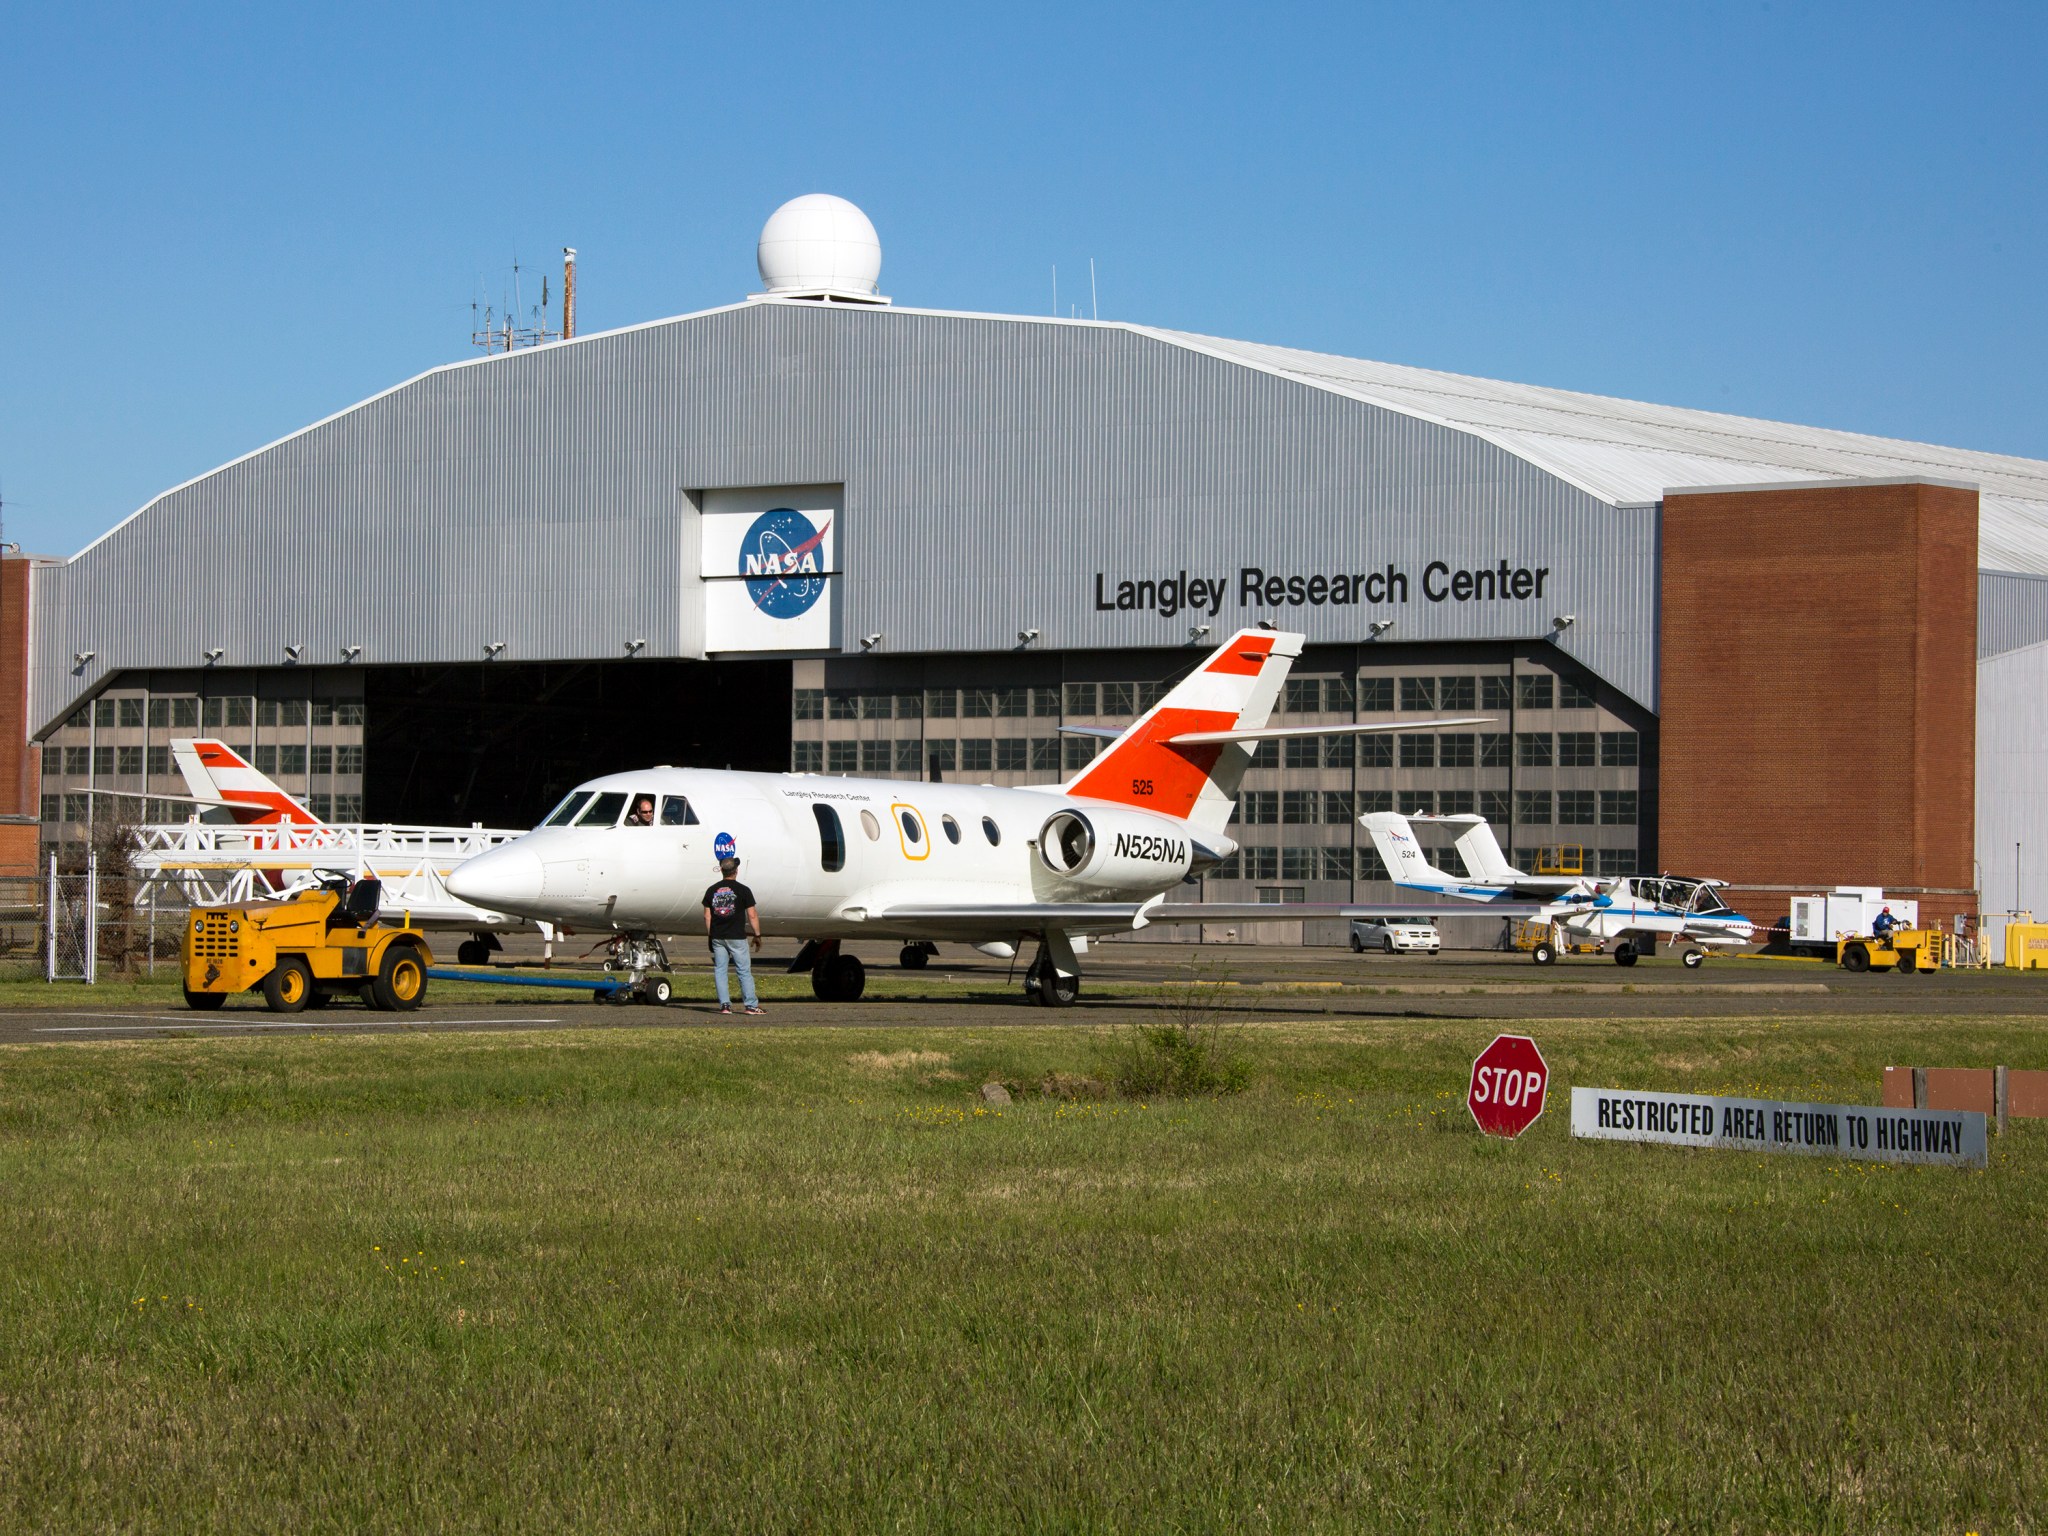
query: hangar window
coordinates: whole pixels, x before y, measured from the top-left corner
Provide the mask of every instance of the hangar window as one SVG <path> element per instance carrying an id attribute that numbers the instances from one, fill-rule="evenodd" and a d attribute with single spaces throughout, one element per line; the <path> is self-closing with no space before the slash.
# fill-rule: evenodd
<path id="1" fill-rule="evenodd" d="M 1506 733 L 1482 733 L 1479 738 L 1481 768 L 1505 768 L 1510 766 L 1510 736 Z"/>
<path id="2" fill-rule="evenodd" d="M 1479 794 L 1478 813 L 1490 823 L 1505 825 L 1511 818 L 1509 793 L 1504 790 L 1481 790 Z"/>
<path id="3" fill-rule="evenodd" d="M 588 805 L 576 819 L 574 824 L 581 827 L 607 827 L 616 824 L 625 806 L 626 792 L 598 792 L 593 795 Z"/>
<path id="4" fill-rule="evenodd" d="M 990 846 L 999 846 L 1001 841 L 1001 830 L 992 817 L 984 815 L 981 819 L 981 825 L 986 839 Z"/>
<path id="5" fill-rule="evenodd" d="M 1559 823 L 1565 825 L 1591 825 L 1595 823 L 1595 792 L 1590 790 L 1560 790 L 1557 795 L 1557 818 Z"/>
<path id="6" fill-rule="evenodd" d="M 146 769 L 149 776 L 167 776 L 171 771 L 170 752 L 168 746 L 151 746 L 146 749 Z"/>
<path id="7" fill-rule="evenodd" d="M 1366 768 L 1387 768 L 1392 766 L 1394 758 L 1394 736 L 1384 734 L 1377 734 L 1358 737 L 1357 759 L 1358 766 Z"/>
<path id="8" fill-rule="evenodd" d="M 925 715 L 929 718 L 955 718 L 958 714 L 959 691 L 955 689 L 926 689 L 924 704 Z"/>
<path id="9" fill-rule="evenodd" d="M 1277 824 L 1279 817 L 1278 794 L 1274 791 L 1247 791 L 1240 794 L 1238 805 L 1239 816 L 1243 823 L 1249 825 L 1264 825 Z"/>
<path id="10" fill-rule="evenodd" d="M 913 739 L 896 741 L 893 745 L 894 774 L 916 776 L 920 773 L 921 746 L 919 742 Z"/>
<path id="11" fill-rule="evenodd" d="M 1243 878 L 1274 880 L 1278 875 L 1278 849 L 1271 847 L 1252 847 L 1241 850 Z"/>
<path id="12" fill-rule="evenodd" d="M 1285 765 L 1290 768 L 1313 768 L 1318 766 L 1319 758 L 1318 737 L 1292 737 L 1284 740 L 1282 746 Z"/>
<path id="13" fill-rule="evenodd" d="M 62 748 L 54 745 L 45 745 L 41 750 L 42 774 L 47 777 L 57 777 L 62 771 Z"/>
<path id="14" fill-rule="evenodd" d="M 144 727 L 145 699 L 138 697 L 118 699 L 118 710 L 119 726 L 126 728 L 139 728 Z"/>
<path id="15" fill-rule="evenodd" d="M 987 739 L 968 739 L 961 742 L 961 769 L 974 772 L 987 772 L 993 768 L 993 743 Z"/>
<path id="16" fill-rule="evenodd" d="M 812 808 L 819 834 L 821 865 L 825 872 L 837 872 L 845 868 L 846 846 L 842 826 L 836 810 L 828 805 L 817 803 Z"/>
<path id="17" fill-rule="evenodd" d="M 1474 813 L 1475 793 L 1469 790 L 1445 790 L 1438 793 L 1438 815 L 1468 815 Z"/>
<path id="18" fill-rule="evenodd" d="M 45 823 L 55 823 L 61 820 L 61 797 L 52 793 L 40 796 L 39 811 L 39 819 Z"/>
<path id="19" fill-rule="evenodd" d="M 1600 818 L 1602 825 L 1636 825 L 1638 820 L 1638 792 L 1634 790 L 1601 791 Z"/>
<path id="20" fill-rule="evenodd" d="M 992 690 L 980 689 L 964 689 L 962 715 L 969 718 L 990 718 L 994 712 L 994 696 Z"/>
<path id="21" fill-rule="evenodd" d="M 314 745 L 310 750 L 308 767 L 310 773 L 321 776 L 330 775 L 332 771 L 333 757 L 333 748 L 328 745 Z"/>
<path id="22" fill-rule="evenodd" d="M 1357 687 L 1357 708 L 1370 712 L 1384 712 L 1393 708 L 1393 679 L 1389 677 L 1370 677 L 1360 676 Z"/>
<path id="23" fill-rule="evenodd" d="M 1347 734 L 1321 737 L 1322 765 L 1326 768 L 1349 768 L 1353 766 L 1356 755 L 1356 737 Z"/>
<path id="24" fill-rule="evenodd" d="M 1353 849 L 1348 846 L 1338 847 L 1325 847 L 1319 850 L 1321 870 L 1320 879 L 1349 882 L 1353 877 Z"/>
<path id="25" fill-rule="evenodd" d="M 792 744 L 792 770 L 796 772 L 822 772 L 824 765 L 824 744 L 816 741 L 799 741 Z"/>
<path id="26" fill-rule="evenodd" d="M 360 702 L 342 702 L 335 705 L 334 723 L 338 726 L 361 726 L 365 724 L 365 706 Z"/>
<path id="27" fill-rule="evenodd" d="M 1103 683 L 1101 687 L 1101 714 L 1105 716 L 1127 716 L 1136 713 L 1136 686 L 1129 683 Z"/>
<path id="28" fill-rule="evenodd" d="M 865 741 L 860 744 L 861 771 L 870 774 L 884 774 L 888 772 L 891 760 L 890 743 L 886 741 Z"/>
<path id="29" fill-rule="evenodd" d="M 116 702 L 113 698 L 103 697 L 95 701 L 94 710 L 94 725 L 112 728 L 116 722 Z"/>
<path id="30" fill-rule="evenodd" d="M 1508 710 L 1512 708 L 1512 679 L 1505 675 L 1489 675 L 1481 678 L 1481 707 L 1488 710 Z"/>
<path id="31" fill-rule="evenodd" d="M 1596 761 L 1595 750 L 1596 735 L 1592 732 L 1559 732 L 1556 737 L 1557 747 L 1556 764 L 1561 767 L 1584 766 L 1594 766 Z"/>
<path id="32" fill-rule="evenodd" d="M 1423 768 L 1435 766 L 1436 737 L 1425 734 L 1406 734 L 1400 737 L 1400 763 L 1403 768 Z"/>
<path id="33" fill-rule="evenodd" d="M 203 719 L 207 728 L 245 727 L 253 724 L 253 699 L 248 697 L 220 698 L 216 697 L 204 700 Z"/>
<path id="34" fill-rule="evenodd" d="M 278 750 L 278 763 L 280 772 L 289 775 L 303 775 L 306 770 L 306 747 L 302 744 L 281 746 Z"/>
<path id="35" fill-rule="evenodd" d="M 858 771 L 858 744 L 853 742 L 836 741 L 827 744 L 828 771 L 839 774 L 850 774 Z"/>
<path id="36" fill-rule="evenodd" d="M 334 722 L 335 707 L 332 700 L 314 700 L 309 705 L 310 723 L 317 727 L 333 726 Z"/>
<path id="37" fill-rule="evenodd" d="M 97 777 L 107 777 L 112 776 L 114 760 L 112 746 L 102 746 L 92 748 L 92 772 Z"/>
<path id="38" fill-rule="evenodd" d="M 1028 764 L 1028 751 L 1025 738 L 998 738 L 995 743 L 997 769 L 1003 771 L 1024 771 Z"/>
<path id="39" fill-rule="evenodd" d="M 64 773 L 69 776 L 80 777 L 88 775 L 91 771 L 90 748 L 82 746 L 63 748 L 64 766 Z"/>
<path id="40" fill-rule="evenodd" d="M 893 717 L 894 705 L 894 695 L 886 692 L 864 691 L 859 695 L 859 714 L 862 719 L 888 719 Z"/>
<path id="41" fill-rule="evenodd" d="M 1602 766 L 1617 767 L 1633 767 L 1639 764 L 1639 747 L 1637 734 L 1631 731 L 1600 732 L 1600 753 Z"/>
<path id="42" fill-rule="evenodd" d="M 1280 761 L 1280 743 L 1276 740 L 1268 739 L 1257 743 L 1250 766 L 1255 768 L 1266 769 L 1278 768 Z"/>
<path id="43" fill-rule="evenodd" d="M 1524 733 L 1516 733 L 1518 765 L 1522 767 L 1549 767 L 1552 763 L 1552 736 L 1548 733 Z"/>
<path id="44" fill-rule="evenodd" d="M 122 776 L 140 776 L 142 772 L 143 750 L 140 746 L 124 746 L 117 749 L 116 772 Z"/>
<path id="45" fill-rule="evenodd" d="M 949 842 L 957 845 L 961 839 L 961 831 L 957 821 L 951 814 L 942 816 L 942 827 Z"/>
<path id="46" fill-rule="evenodd" d="M 1318 805 L 1318 795 L 1316 791 L 1289 790 L 1282 792 L 1282 809 L 1281 820 L 1283 824 L 1315 824 Z"/>
<path id="47" fill-rule="evenodd" d="M 1005 688 L 995 692 L 995 714 L 1004 717 L 1021 717 L 1027 714 L 1029 706 L 1029 690 L 1022 688 Z"/>
<path id="48" fill-rule="evenodd" d="M 1353 797 L 1350 791 L 1324 791 L 1322 797 L 1322 823 L 1333 825 L 1348 825 L 1353 819 Z"/>
<path id="49" fill-rule="evenodd" d="M 1332 676 L 1323 680 L 1323 707 L 1326 712 L 1337 713 L 1350 713 L 1354 708 L 1356 691 L 1350 678 Z"/>
<path id="50" fill-rule="evenodd" d="M 334 811 L 334 819 L 339 822 L 361 822 L 363 814 L 363 798 L 360 794 L 338 794 L 333 797 Z"/>
<path id="51" fill-rule="evenodd" d="M 1554 678 L 1549 674 L 1520 674 L 1516 678 L 1517 707 L 1523 709 L 1548 709 L 1553 707 L 1554 697 Z"/>
<path id="52" fill-rule="evenodd" d="M 824 695 L 822 689 L 794 689 L 793 694 L 792 718 L 799 720 L 816 720 L 824 718 Z"/>
<path id="53" fill-rule="evenodd" d="M 1320 678 L 1291 678 L 1286 682 L 1281 708 L 1287 712 L 1318 712 L 1322 709 L 1321 694 L 1321 682 Z"/>
<path id="54" fill-rule="evenodd" d="M 1059 772 L 1059 743 L 1055 737 L 1030 738 L 1029 749 L 1031 770 L 1037 772 Z"/>
<path id="55" fill-rule="evenodd" d="M 1590 684 L 1570 678 L 1560 678 L 1558 707 L 1565 709 L 1593 708 L 1597 704 Z"/>
<path id="56" fill-rule="evenodd" d="M 324 793 L 315 793 L 307 796 L 307 804 L 317 818 L 324 820 L 331 820 L 333 816 L 333 795 Z"/>
<path id="57" fill-rule="evenodd" d="M 1137 704 L 1140 711 L 1149 710 L 1164 698 L 1168 688 L 1164 682 L 1145 682 L 1137 685 Z"/>
<path id="58" fill-rule="evenodd" d="M 364 748 L 359 745 L 343 745 L 335 747 L 335 763 L 334 772 L 338 775 L 361 775 L 364 771 Z"/>
<path id="59" fill-rule="evenodd" d="M 930 740 L 925 743 L 928 766 L 934 774 L 955 772 L 958 765 L 957 743 L 950 740 Z"/>
<path id="60" fill-rule="evenodd" d="M 675 795 L 663 796 L 661 804 L 660 824 L 664 826 L 698 825 L 698 819 L 686 797 Z"/>
<path id="61" fill-rule="evenodd" d="M 92 797 L 81 793 L 66 793 L 63 797 L 64 820 L 72 822 L 86 822 L 90 820 L 90 802 Z"/>
<path id="62" fill-rule="evenodd" d="M 1435 813 L 1434 791 L 1410 788 L 1397 791 L 1395 795 L 1397 809 L 1404 815 L 1431 815 Z"/>
<path id="63" fill-rule="evenodd" d="M 1438 679 L 1438 703 L 1440 708 L 1447 710 L 1469 710 L 1475 708 L 1476 696 L 1476 678 L 1472 676 L 1446 676 Z"/>
<path id="64" fill-rule="evenodd" d="M 258 772 L 269 774 L 278 773 L 278 748 L 273 745 L 259 745 L 253 749 L 253 763 Z"/>
<path id="65" fill-rule="evenodd" d="M 1518 825 L 1547 825 L 1553 823 L 1552 792 L 1545 790 L 1522 790 L 1515 792 L 1515 820 Z"/>
<path id="66" fill-rule="evenodd" d="M 1094 738 L 1075 736 L 1065 737 L 1063 747 L 1064 765 L 1067 770 L 1077 771 L 1087 766 L 1099 751 L 1099 744 Z"/>
<path id="67" fill-rule="evenodd" d="M 198 699 L 158 697 L 148 700 L 147 718 L 149 727 L 158 729 L 175 728 L 193 729 L 198 727 Z"/>
<path id="68" fill-rule="evenodd" d="M 1357 801 L 1358 814 L 1386 813 L 1393 811 L 1393 796 L 1390 790 L 1363 790 L 1358 792 Z"/>
<path id="69" fill-rule="evenodd" d="M 1436 708 L 1436 679 L 1432 677 L 1402 677 L 1400 681 L 1400 708 L 1404 711 L 1424 711 Z"/>
<path id="70" fill-rule="evenodd" d="M 1304 881 L 1315 878 L 1317 849 L 1290 847 L 1281 850 L 1281 880 Z"/>
<path id="71" fill-rule="evenodd" d="M 1070 683 L 1065 684 L 1065 713 L 1070 716 L 1093 716 L 1099 712 L 1098 689 L 1095 683 Z"/>
<path id="72" fill-rule="evenodd" d="M 1599 851 L 1599 873 L 1607 877 L 1632 875 L 1636 872 L 1637 864 L 1636 850 L 1632 848 L 1604 848 Z"/>
<path id="73" fill-rule="evenodd" d="M 1061 708 L 1061 698 L 1060 689 L 1053 687 L 1035 687 L 1030 690 L 1031 715 L 1040 717 L 1057 718 Z"/>
<path id="74" fill-rule="evenodd" d="M 1469 768 L 1475 765 L 1475 737 L 1471 734 L 1446 734 L 1438 737 L 1440 766 L 1446 768 Z"/>
<path id="75" fill-rule="evenodd" d="M 857 697 L 851 690 L 831 690 L 828 694 L 828 714 L 831 719 L 852 719 L 857 717 L 858 707 Z"/>
<path id="76" fill-rule="evenodd" d="M 82 707 L 68 716 L 65 723 L 67 727 L 84 729 L 90 725 L 90 708 Z"/>
<path id="77" fill-rule="evenodd" d="M 918 719 L 922 717 L 923 709 L 923 699 L 922 692 L 897 692 L 894 696 L 895 717 L 899 719 Z"/>

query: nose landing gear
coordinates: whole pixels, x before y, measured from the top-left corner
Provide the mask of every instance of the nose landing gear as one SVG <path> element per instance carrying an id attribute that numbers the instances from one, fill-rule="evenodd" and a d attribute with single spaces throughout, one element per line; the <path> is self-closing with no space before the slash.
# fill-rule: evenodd
<path id="1" fill-rule="evenodd" d="M 625 973 L 626 985 L 607 994 L 602 992 L 597 995 L 615 1002 L 637 1001 L 656 1006 L 665 1005 L 672 996 L 672 982 L 667 974 L 672 968 L 664 948 L 652 932 L 630 932 L 615 936 L 610 942 L 604 970 Z"/>

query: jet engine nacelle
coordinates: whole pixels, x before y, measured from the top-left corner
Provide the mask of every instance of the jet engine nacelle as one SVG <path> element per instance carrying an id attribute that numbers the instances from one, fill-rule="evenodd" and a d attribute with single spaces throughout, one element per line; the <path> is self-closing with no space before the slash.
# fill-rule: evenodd
<path id="1" fill-rule="evenodd" d="M 1199 865 L 1215 862 L 1215 855 L 1195 843 L 1185 823 L 1147 813 L 1092 806 L 1086 810 L 1067 808 L 1053 813 L 1042 826 L 1038 840 L 1038 857 L 1054 875 L 1083 885 L 1111 889 L 1169 885 L 1182 879 Z"/>

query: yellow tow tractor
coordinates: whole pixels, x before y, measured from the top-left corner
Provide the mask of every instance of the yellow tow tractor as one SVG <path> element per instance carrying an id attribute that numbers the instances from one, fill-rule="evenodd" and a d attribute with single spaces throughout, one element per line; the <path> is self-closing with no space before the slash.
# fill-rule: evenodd
<path id="1" fill-rule="evenodd" d="M 1841 967 L 1853 973 L 1890 969 L 1902 974 L 1937 971 L 1942 965 L 1942 933 L 1938 930 L 1896 928 L 1887 939 L 1866 936 L 1845 936 L 1837 939 L 1837 961 Z"/>
<path id="2" fill-rule="evenodd" d="M 338 879 L 283 899 L 229 907 L 194 907 L 183 937 L 184 1001 L 195 1011 L 220 1009 L 229 995 L 260 987 L 269 1010 L 286 1014 L 325 1006 L 336 993 L 356 992 L 374 1009 L 410 1012 L 424 1001 L 432 955 L 420 929 L 378 922 L 381 881 Z"/>

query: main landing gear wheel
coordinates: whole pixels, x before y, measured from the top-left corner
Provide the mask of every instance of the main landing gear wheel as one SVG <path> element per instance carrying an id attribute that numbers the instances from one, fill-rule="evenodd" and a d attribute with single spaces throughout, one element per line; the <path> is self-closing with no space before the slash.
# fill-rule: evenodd
<path id="1" fill-rule="evenodd" d="M 1614 951 L 1614 959 L 1617 964 L 1624 967 L 1633 966 L 1639 958 L 1638 953 L 1632 945 L 1624 943 Z"/>
<path id="2" fill-rule="evenodd" d="M 1024 983 L 1026 1000 L 1042 1006 L 1057 1007 L 1070 1006 L 1077 1001 L 1080 989 L 1079 975 L 1063 975 L 1041 954 L 1028 968 Z"/>
<path id="3" fill-rule="evenodd" d="M 261 985 L 267 1008 L 276 1013 L 298 1013 L 306 1008 L 313 990 L 313 982 L 310 969 L 304 960 L 296 956 L 285 956 L 264 979 Z"/>
<path id="4" fill-rule="evenodd" d="M 490 946 L 480 939 L 468 939 L 459 944 L 456 957 L 459 964 L 466 967 L 476 967 L 487 966 L 490 962 Z"/>
<path id="5" fill-rule="evenodd" d="M 1851 944 L 1843 953 L 1841 962 L 1844 969 L 1852 973 L 1862 974 L 1869 971 L 1871 967 L 1869 951 L 1863 944 Z"/>
<path id="6" fill-rule="evenodd" d="M 1683 964 L 1689 969 L 1698 969 L 1702 964 L 1705 957 L 1702 951 L 1696 949 L 1687 952 L 1682 956 Z"/>
<path id="7" fill-rule="evenodd" d="M 1531 957 L 1534 963 L 1540 966 L 1546 966 L 1554 963 L 1556 956 L 1555 948 L 1551 943 L 1545 941 L 1536 943 L 1531 952 Z"/>
<path id="8" fill-rule="evenodd" d="M 823 1002 L 854 1002 L 863 995 L 865 986 L 865 967 L 857 956 L 840 953 L 812 968 L 813 994 Z"/>
<path id="9" fill-rule="evenodd" d="M 901 968 L 913 970 L 925 968 L 929 961 L 931 951 L 922 943 L 904 945 L 899 954 L 899 964 Z"/>

